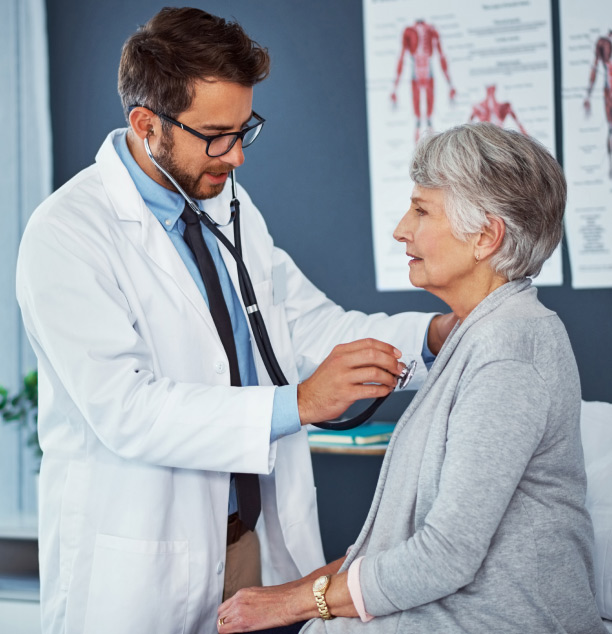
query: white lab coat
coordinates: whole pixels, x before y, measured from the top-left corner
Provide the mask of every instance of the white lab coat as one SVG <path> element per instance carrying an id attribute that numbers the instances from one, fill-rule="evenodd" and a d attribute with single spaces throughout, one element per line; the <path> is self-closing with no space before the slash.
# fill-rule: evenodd
<path id="1" fill-rule="evenodd" d="M 18 256 L 17 291 L 25 326 L 39 361 L 39 436 L 44 453 L 40 482 L 40 560 L 43 633 L 53 634 L 213 633 L 223 589 L 229 477 L 231 471 L 261 473 L 262 513 L 258 525 L 266 583 L 276 583 L 296 578 L 323 564 L 312 471 L 306 431 L 269 443 L 274 390 L 255 347 L 254 351 L 260 387 L 231 388 L 227 360 L 205 302 L 162 226 L 147 208 L 112 145 L 113 132 L 104 142 L 94 164 L 76 176 L 36 209 L 26 229 Z M 408 314 L 391 317 L 343 311 L 308 281 L 285 252 L 275 247 L 262 218 L 244 190 L 240 188 L 244 255 L 272 343 L 287 378 L 292 384 L 311 373 L 336 343 L 372 336 L 389 341 L 405 352 L 406 359 L 419 357 L 430 315 Z M 228 221 L 230 189 L 205 204 L 207 212 L 218 221 Z M 220 247 L 231 278 L 237 289 L 236 265 L 224 247 Z"/>

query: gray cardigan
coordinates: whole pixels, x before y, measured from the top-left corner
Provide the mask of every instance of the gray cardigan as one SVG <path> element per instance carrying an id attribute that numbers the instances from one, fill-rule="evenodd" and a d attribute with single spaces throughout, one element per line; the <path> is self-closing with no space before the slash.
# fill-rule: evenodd
<path id="1" fill-rule="evenodd" d="M 386 454 L 370 512 L 343 568 L 362 555 L 360 582 L 367 611 L 377 617 L 365 625 L 359 619 L 311 620 L 302 631 L 311 634 L 326 632 L 485 634 L 500 632 L 507 634 L 544 633 L 605 634 L 592 594 L 592 524 L 584 505 L 586 483 L 579 429 L 580 397 L 579 377 L 567 334 L 559 318 L 540 303 L 528 279 L 505 284 L 483 300 L 461 325 L 455 328 L 437 358 L 426 381 L 398 423 Z"/>

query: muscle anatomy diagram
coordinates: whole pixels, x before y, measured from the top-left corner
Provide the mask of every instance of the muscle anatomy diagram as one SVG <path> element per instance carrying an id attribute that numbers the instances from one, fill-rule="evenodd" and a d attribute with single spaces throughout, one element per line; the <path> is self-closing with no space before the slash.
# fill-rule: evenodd
<path id="1" fill-rule="evenodd" d="M 474 105 L 471 112 L 470 121 L 480 121 L 491 122 L 503 128 L 506 117 L 511 117 L 523 134 L 527 135 L 526 130 L 520 122 L 510 102 L 498 102 L 496 96 L 496 85 L 490 85 L 486 87 L 486 96 L 484 100 Z"/>
<path id="2" fill-rule="evenodd" d="M 608 171 L 610 179 L 612 179 L 612 30 L 609 30 L 608 34 L 599 38 L 596 43 L 594 59 L 591 68 L 587 93 L 584 103 L 585 114 L 590 115 L 591 109 L 591 96 L 597 75 L 599 66 L 603 66 L 604 87 L 603 85 L 604 108 L 608 128 L 607 135 Z"/>
<path id="3" fill-rule="evenodd" d="M 413 108 L 416 119 L 415 139 L 419 139 L 424 122 L 427 130 L 432 130 L 432 116 L 434 108 L 434 76 L 432 66 L 432 58 L 437 53 L 442 71 L 450 87 L 450 100 L 454 99 L 456 92 L 451 81 L 446 58 L 443 52 L 438 32 L 434 26 L 422 20 L 417 20 L 413 25 L 406 28 L 402 36 L 402 47 L 397 66 L 396 77 L 391 98 L 393 104 L 397 106 L 397 90 L 404 67 L 404 61 L 407 54 L 411 57 L 412 65 L 412 73 L 411 77 Z M 421 103 L 424 96 L 426 104 L 425 113 L 422 112 Z"/>

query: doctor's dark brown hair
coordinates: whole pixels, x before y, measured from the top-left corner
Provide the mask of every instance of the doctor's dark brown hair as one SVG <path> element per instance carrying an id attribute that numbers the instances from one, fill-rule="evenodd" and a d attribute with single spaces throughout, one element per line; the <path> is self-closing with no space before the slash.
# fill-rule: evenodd
<path id="1" fill-rule="evenodd" d="M 194 94 L 194 81 L 210 78 L 237 83 L 244 86 L 250 87 L 266 78 L 269 73 L 270 61 L 267 51 L 251 40 L 240 25 L 195 8 L 183 8 L 165 7 L 132 35 L 124 44 L 119 67 L 118 90 L 127 120 L 130 107 L 136 105 L 144 106 L 155 112 L 175 117 L 190 107 Z"/>

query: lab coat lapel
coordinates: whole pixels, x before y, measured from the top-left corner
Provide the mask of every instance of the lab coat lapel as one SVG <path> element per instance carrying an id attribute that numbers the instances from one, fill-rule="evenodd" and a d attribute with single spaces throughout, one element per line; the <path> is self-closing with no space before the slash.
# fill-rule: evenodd
<path id="1" fill-rule="evenodd" d="M 142 215 L 142 228 L 141 243 L 145 251 L 151 260 L 169 276 L 170 283 L 174 282 L 216 335 L 217 333 L 212 316 L 204 299 L 196 284 L 165 230 L 146 206 Z"/>
<path id="2" fill-rule="evenodd" d="M 176 284 L 217 338 L 219 338 L 212 317 L 204 299 L 185 265 L 164 229 L 145 204 L 121 160 L 114 149 L 113 138 L 117 135 L 123 133 L 122 129 L 110 133 L 95 157 L 107 195 L 117 214 L 120 221 L 140 224 L 140 243 L 153 264 L 167 273 L 166 284 Z"/>

